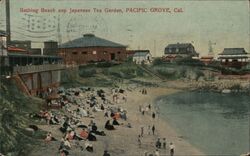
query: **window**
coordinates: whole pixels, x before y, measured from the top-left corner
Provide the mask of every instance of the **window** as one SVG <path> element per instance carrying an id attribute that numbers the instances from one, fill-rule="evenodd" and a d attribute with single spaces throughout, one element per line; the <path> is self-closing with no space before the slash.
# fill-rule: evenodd
<path id="1" fill-rule="evenodd" d="M 179 52 L 179 48 L 176 48 L 176 52 Z"/>
<path id="2" fill-rule="evenodd" d="M 171 47 L 169 50 L 170 54 L 172 51 Z"/>
<path id="3" fill-rule="evenodd" d="M 103 54 L 107 54 L 107 51 L 104 51 Z"/>
<path id="4" fill-rule="evenodd" d="M 86 53 L 88 52 L 85 51 L 81 52 L 81 54 L 88 54 Z"/>
<path id="5" fill-rule="evenodd" d="M 79 53 L 77 52 L 72 52 L 73 55 L 77 55 Z"/>
<path id="6" fill-rule="evenodd" d="M 95 51 L 91 52 L 95 55 L 97 52 Z"/>
<path id="7" fill-rule="evenodd" d="M 118 50 L 118 54 L 121 54 L 120 50 L 119 52 Z"/>

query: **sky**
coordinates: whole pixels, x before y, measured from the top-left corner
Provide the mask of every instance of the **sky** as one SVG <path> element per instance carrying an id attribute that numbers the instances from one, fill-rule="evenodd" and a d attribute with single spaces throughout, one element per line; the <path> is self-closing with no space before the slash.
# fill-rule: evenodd
<path id="1" fill-rule="evenodd" d="M 212 47 L 215 54 L 222 52 L 224 48 L 237 47 L 241 47 L 245 48 L 247 52 L 250 52 L 249 25 L 249 4 L 248 0 L 232 0 L 222 1 L 208 0 L 204 1 L 200 0 L 190 0 L 172 1 L 155 0 L 151 1 L 147 0 L 32 0 L 10 0 L 11 16 L 11 28 L 12 40 L 33 40 L 33 47 L 42 47 L 42 41 L 62 39 L 62 43 L 78 38 L 87 33 L 93 33 L 97 36 L 103 38 L 122 44 L 127 45 L 129 49 L 149 49 L 153 56 L 162 56 L 167 45 L 173 43 L 192 43 L 195 47 L 196 51 L 203 55 L 207 55 L 209 47 L 207 42 L 211 41 L 213 43 Z M 0 29 L 5 29 L 5 11 L 4 0 L 0 1 Z M 132 9 L 137 10 L 133 8 L 143 8 L 147 12 L 131 12 L 127 11 Z M 70 13 L 70 9 L 81 9 L 89 12 Z M 54 9 L 54 12 L 47 13 L 41 12 L 41 8 Z M 119 9 L 123 12 L 105 12 L 105 9 Z M 97 8 L 103 12 L 93 12 L 94 8 Z M 63 9 L 68 12 L 58 13 L 59 9 Z M 21 8 L 33 10 L 24 12 Z M 155 8 L 157 7 L 159 12 L 153 12 Z M 171 12 L 160 12 L 167 9 Z M 37 14 L 34 10 L 38 9 Z"/>

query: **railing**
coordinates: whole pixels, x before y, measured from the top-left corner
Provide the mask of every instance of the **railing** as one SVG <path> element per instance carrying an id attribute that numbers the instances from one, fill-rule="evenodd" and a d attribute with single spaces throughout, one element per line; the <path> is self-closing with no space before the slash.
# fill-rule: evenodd
<path id="1" fill-rule="evenodd" d="M 43 65 L 33 65 L 21 66 L 17 66 L 13 67 L 13 74 L 18 74 L 16 73 L 22 74 L 33 73 L 40 72 L 49 71 L 62 70 L 66 67 L 62 64 L 45 64 Z"/>

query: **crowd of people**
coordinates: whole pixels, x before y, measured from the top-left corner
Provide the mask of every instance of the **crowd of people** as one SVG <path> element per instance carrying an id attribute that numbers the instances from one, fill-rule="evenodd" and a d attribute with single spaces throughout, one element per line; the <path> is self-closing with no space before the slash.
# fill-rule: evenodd
<path id="1" fill-rule="evenodd" d="M 108 94 L 102 89 L 96 90 L 92 88 L 76 88 L 64 89 L 62 88 L 57 91 L 58 98 L 51 100 L 52 99 L 46 100 L 47 106 L 53 104 L 61 105 L 63 107 L 59 107 L 64 111 L 51 110 L 49 109 L 45 110 L 45 109 L 35 114 L 31 114 L 30 117 L 34 118 L 38 118 L 45 122 L 48 126 L 56 125 L 60 125 L 60 128 L 58 129 L 63 135 L 58 151 L 61 156 L 65 156 L 70 154 L 70 150 L 74 147 L 78 147 L 82 150 L 85 150 L 89 152 L 94 152 L 94 147 L 91 141 L 97 141 L 98 136 L 106 136 L 105 131 L 115 130 L 116 126 L 123 125 L 119 120 L 127 121 L 127 111 L 121 107 L 114 104 L 121 103 L 127 103 L 127 98 L 125 90 L 117 88 L 112 88 Z M 97 112 L 102 112 L 107 121 L 104 125 L 97 125 L 94 121 L 94 114 Z M 46 143 L 50 143 L 52 141 L 60 140 L 53 137 L 51 132 L 49 132 L 44 139 Z M 108 150 L 104 150 L 103 156 L 110 156 Z M 89 124 L 85 122 L 84 118 L 91 119 Z M 132 128 L 132 124 L 127 123 L 127 128 Z M 84 146 L 80 145 L 80 142 L 84 142 Z M 105 129 L 98 128 L 103 126 Z M 52 90 L 49 91 L 52 93 Z"/>
<path id="2" fill-rule="evenodd" d="M 98 137 L 106 137 L 106 131 L 112 131 L 117 129 L 117 126 L 123 126 L 129 128 L 133 128 L 132 124 L 127 121 L 127 111 L 118 104 L 125 103 L 126 105 L 127 99 L 126 91 L 119 88 L 113 88 L 109 90 L 98 89 L 96 90 L 92 88 L 72 88 L 68 89 L 60 89 L 56 92 L 59 95 L 57 99 L 45 100 L 51 104 L 62 105 L 59 108 L 63 111 L 52 110 L 54 109 L 42 110 L 36 114 L 32 114 L 31 117 L 35 118 L 39 118 L 45 122 L 49 126 L 58 125 L 61 127 L 57 130 L 63 134 L 61 139 L 55 138 L 51 132 L 48 132 L 44 139 L 46 144 L 50 143 L 52 141 L 60 141 L 60 145 L 58 148 L 58 152 L 61 156 L 65 156 L 69 155 L 72 149 L 78 148 L 82 151 L 93 153 L 95 151 L 95 147 L 91 142 L 98 141 Z M 140 133 L 138 136 L 139 149 L 142 146 L 143 138 L 148 135 L 157 137 L 156 132 L 156 115 L 155 110 L 150 104 L 144 105 L 146 106 L 139 105 L 139 112 L 141 113 L 142 117 L 147 115 L 151 116 L 152 121 L 152 125 L 144 126 L 140 126 Z M 168 148 L 166 138 L 158 138 L 155 144 L 155 149 L 154 156 L 159 156 L 161 151 L 169 149 L 171 156 L 174 154 L 174 146 L 171 142 Z M 103 113 L 103 118 L 107 120 L 103 125 L 97 124 L 94 119 L 97 112 Z M 103 156 L 111 156 L 106 148 L 103 153 Z M 148 95 L 146 88 L 141 90 L 142 95 Z M 89 123 L 84 119 L 90 119 Z M 148 156 L 150 156 L 149 152 Z"/>

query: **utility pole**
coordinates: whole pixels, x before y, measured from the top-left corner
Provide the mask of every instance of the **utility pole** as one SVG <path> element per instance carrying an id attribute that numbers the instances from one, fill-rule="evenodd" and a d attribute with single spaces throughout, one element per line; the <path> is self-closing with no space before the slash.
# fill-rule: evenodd
<path id="1" fill-rule="evenodd" d="M 60 26 L 60 15 L 58 15 L 57 27 L 58 39 L 58 45 L 61 45 L 62 43 L 62 38 Z"/>
<path id="2" fill-rule="evenodd" d="M 6 35 L 7 38 L 6 45 L 7 49 L 10 44 L 11 40 L 11 36 L 10 23 L 10 1 L 9 0 L 5 0 L 6 4 L 6 31 L 7 37 Z"/>
<path id="3" fill-rule="evenodd" d="M 156 40 L 154 40 L 154 57 L 156 57 Z"/>

